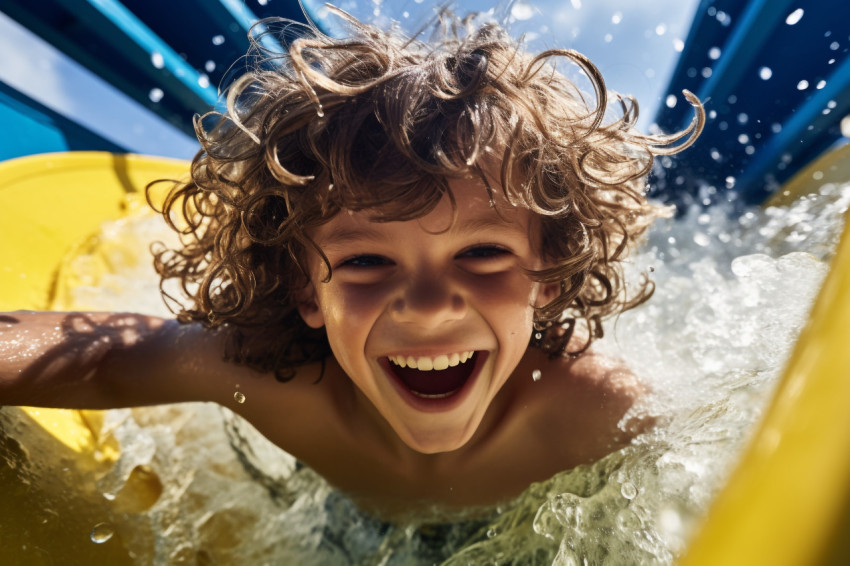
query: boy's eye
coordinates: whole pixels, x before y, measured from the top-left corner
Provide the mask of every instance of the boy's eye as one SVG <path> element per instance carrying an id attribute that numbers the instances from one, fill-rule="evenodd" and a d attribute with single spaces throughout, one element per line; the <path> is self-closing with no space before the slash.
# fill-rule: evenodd
<path id="1" fill-rule="evenodd" d="M 465 250 L 458 255 L 458 258 L 485 259 L 498 258 L 510 254 L 510 252 L 504 248 L 492 245 L 484 245 L 482 246 L 478 246 Z"/>
<path id="2" fill-rule="evenodd" d="M 340 263 L 338 267 L 352 267 L 359 268 L 378 267 L 387 265 L 391 265 L 391 261 L 381 256 L 373 255 L 359 255 L 347 259 Z"/>

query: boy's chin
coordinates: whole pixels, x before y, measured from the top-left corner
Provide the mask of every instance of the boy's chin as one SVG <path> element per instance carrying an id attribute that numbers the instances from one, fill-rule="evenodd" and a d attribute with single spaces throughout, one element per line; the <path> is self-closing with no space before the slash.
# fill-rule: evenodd
<path id="1" fill-rule="evenodd" d="M 465 427 L 459 427 L 459 429 L 453 430 L 442 429 L 439 431 L 434 430 L 428 431 L 413 431 L 409 430 L 397 432 L 404 443 L 412 450 L 421 454 L 430 455 L 453 452 L 462 448 L 467 444 L 474 433 L 474 428 L 471 432 L 462 429 Z"/>

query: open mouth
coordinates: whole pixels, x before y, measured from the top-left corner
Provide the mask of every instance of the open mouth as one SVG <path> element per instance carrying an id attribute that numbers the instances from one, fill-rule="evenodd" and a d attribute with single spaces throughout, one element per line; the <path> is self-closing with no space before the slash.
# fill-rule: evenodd
<path id="1" fill-rule="evenodd" d="M 411 393 L 418 397 L 425 399 L 443 399 L 451 396 L 460 390 L 472 374 L 478 357 L 478 352 L 469 351 L 446 355 L 438 356 L 434 358 L 422 357 L 417 358 L 400 356 L 388 356 L 389 368 Z"/>

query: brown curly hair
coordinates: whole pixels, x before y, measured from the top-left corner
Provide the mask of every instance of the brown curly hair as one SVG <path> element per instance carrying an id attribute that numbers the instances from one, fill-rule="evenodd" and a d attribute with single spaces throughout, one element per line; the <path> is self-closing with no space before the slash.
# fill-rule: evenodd
<path id="1" fill-rule="evenodd" d="M 161 209 L 167 221 L 182 234 L 182 250 L 156 249 L 156 267 L 164 282 L 176 278 L 190 303 L 171 303 L 179 319 L 229 328 L 228 358 L 288 380 L 300 363 L 324 360 L 331 352 L 323 329 L 310 329 L 297 312 L 299 291 L 307 284 L 307 254 L 320 251 L 307 234 L 343 210 L 368 210 L 376 221 L 401 221 L 426 216 L 444 196 L 452 200 L 448 180 L 473 175 L 482 179 L 488 192 L 501 191 L 512 205 L 528 207 L 540 219 L 542 255 L 551 267 L 528 274 L 533 280 L 560 285 L 560 296 L 537 310 L 534 344 L 556 355 L 564 354 L 580 322 L 583 346 L 567 353 L 577 355 L 602 333 L 601 319 L 637 305 L 650 297 L 653 287 L 646 277 L 628 297 L 620 263 L 660 210 L 645 199 L 645 183 L 655 155 L 673 153 L 691 144 L 702 128 L 704 113 L 697 98 L 686 92 L 697 113 L 689 129 L 671 136 L 646 136 L 634 129 L 638 108 L 632 99 L 614 95 L 620 109 L 616 118 L 609 118 L 609 96 L 600 72 L 585 56 L 568 49 L 553 49 L 531 56 L 499 26 L 489 23 L 472 29 L 464 21 L 443 13 L 441 40 L 416 41 L 361 23 L 347 15 L 352 35 L 336 40 L 310 30 L 289 42 L 284 53 L 269 53 L 255 37 L 248 58 L 250 69 L 227 88 L 227 112 L 196 117 L 195 130 L 203 148 L 192 161 L 190 181 L 173 186 Z M 554 66 L 561 60 L 576 65 L 589 78 L 596 96 L 592 103 Z"/>

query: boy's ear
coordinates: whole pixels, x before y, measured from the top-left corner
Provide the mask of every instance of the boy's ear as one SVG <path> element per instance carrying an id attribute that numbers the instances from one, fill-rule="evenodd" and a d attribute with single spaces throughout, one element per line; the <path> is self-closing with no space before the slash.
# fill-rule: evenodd
<path id="1" fill-rule="evenodd" d="M 315 289 L 312 283 L 309 283 L 298 292 L 298 310 L 301 317 L 308 326 L 315 329 L 323 327 L 325 323 L 322 312 L 318 304 L 316 297 Z"/>
<path id="2" fill-rule="evenodd" d="M 552 283 L 540 284 L 536 299 L 534 302 L 534 307 L 541 307 L 549 303 L 560 295 L 560 282 L 554 282 Z"/>

